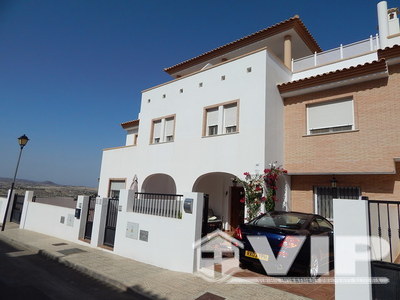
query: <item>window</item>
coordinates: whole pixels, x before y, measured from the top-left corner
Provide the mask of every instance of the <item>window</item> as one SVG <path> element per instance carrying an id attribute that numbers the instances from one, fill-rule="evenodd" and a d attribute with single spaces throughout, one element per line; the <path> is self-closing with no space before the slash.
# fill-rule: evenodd
<path id="1" fill-rule="evenodd" d="M 161 120 L 158 120 L 153 122 L 153 143 L 158 143 L 160 142 L 161 130 Z"/>
<path id="2" fill-rule="evenodd" d="M 218 133 L 218 114 L 219 110 L 218 107 L 216 107 L 207 110 L 207 122 L 208 134 L 206 134 L 210 136 L 213 135 L 217 135 Z"/>
<path id="3" fill-rule="evenodd" d="M 339 132 L 348 131 L 354 129 L 354 118 L 353 99 L 345 99 L 339 101 L 323 103 L 319 104 L 311 105 L 307 106 L 307 116 L 308 134 L 312 135 L 317 134 Z"/>
<path id="4" fill-rule="evenodd" d="M 236 132 L 237 114 L 237 103 L 233 103 L 228 105 L 223 106 L 224 130 L 224 133 L 232 133 Z"/>
<path id="5" fill-rule="evenodd" d="M 162 118 L 156 119 L 152 121 L 152 127 L 151 144 L 163 143 L 168 142 L 173 142 L 174 140 L 175 120 L 175 116 L 168 116 Z"/>
<path id="6" fill-rule="evenodd" d="M 205 109 L 205 119 L 203 131 L 203 136 L 211 136 L 223 134 L 229 134 L 237 132 L 238 126 L 238 101 L 230 102 L 231 103 L 222 104 L 211 107 Z"/>
<path id="7" fill-rule="evenodd" d="M 118 179 L 114 180 L 110 180 L 109 187 L 109 191 L 108 196 L 111 198 L 119 198 L 120 190 L 126 188 L 125 179 Z"/>

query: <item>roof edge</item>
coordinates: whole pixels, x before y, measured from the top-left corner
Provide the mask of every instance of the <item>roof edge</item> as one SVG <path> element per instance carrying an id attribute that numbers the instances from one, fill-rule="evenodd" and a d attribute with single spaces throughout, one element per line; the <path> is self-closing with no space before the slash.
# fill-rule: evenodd
<path id="1" fill-rule="evenodd" d="M 139 125 L 139 121 L 141 120 L 138 119 L 136 120 L 128 121 L 120 124 L 123 129 L 126 129 L 131 128 L 135 126 L 138 126 Z"/>
<path id="2" fill-rule="evenodd" d="M 221 46 L 190 59 L 189 59 L 170 67 L 164 68 L 164 71 L 171 75 L 177 72 L 198 64 L 243 47 L 265 38 L 292 28 L 298 33 L 300 37 L 313 52 L 321 52 L 322 50 L 314 38 L 301 20 L 299 16 L 296 15 L 291 18 L 261 30 L 229 43 Z"/>

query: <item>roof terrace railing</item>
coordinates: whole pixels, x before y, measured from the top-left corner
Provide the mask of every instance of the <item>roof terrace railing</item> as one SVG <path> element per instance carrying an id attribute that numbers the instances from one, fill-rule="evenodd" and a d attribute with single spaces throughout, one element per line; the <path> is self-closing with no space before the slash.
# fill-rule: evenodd
<path id="1" fill-rule="evenodd" d="M 362 40 L 351 44 L 345 45 L 340 45 L 340 47 L 332 49 L 319 53 L 315 53 L 312 55 L 293 60 L 292 61 L 292 71 L 297 72 L 327 64 L 357 56 L 370 52 L 375 51 L 379 48 L 379 38 L 377 34 L 374 38 L 372 35 L 369 39 Z"/>

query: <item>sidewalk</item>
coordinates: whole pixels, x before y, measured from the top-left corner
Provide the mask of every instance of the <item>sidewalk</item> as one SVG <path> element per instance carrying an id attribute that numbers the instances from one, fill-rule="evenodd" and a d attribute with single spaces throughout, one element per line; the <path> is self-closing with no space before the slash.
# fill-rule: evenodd
<path id="1" fill-rule="evenodd" d="M 5 231 L 0 233 L 0 240 L 15 246 L 24 248 L 57 261 L 103 282 L 124 290 L 132 290 L 154 299 L 197 299 L 201 300 L 244 299 L 308 299 L 284 291 L 257 284 L 235 284 L 211 283 L 190 274 L 171 271 L 142 263 L 116 255 L 110 252 L 63 240 L 57 238 L 18 228 L 16 224 L 8 223 Z"/>

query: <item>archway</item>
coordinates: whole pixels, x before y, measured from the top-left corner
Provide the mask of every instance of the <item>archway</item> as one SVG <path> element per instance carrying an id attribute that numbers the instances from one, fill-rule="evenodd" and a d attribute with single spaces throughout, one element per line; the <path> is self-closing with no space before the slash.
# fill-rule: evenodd
<path id="1" fill-rule="evenodd" d="M 163 174 L 159 173 L 157 174 L 153 174 L 147 177 L 144 181 L 141 188 L 141 192 L 150 193 L 172 194 L 176 194 L 176 185 L 174 179 L 170 176 L 166 174 Z"/>

